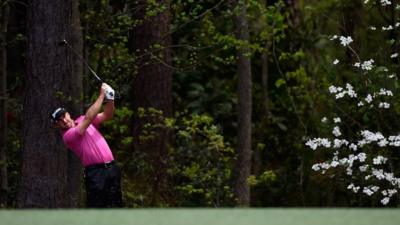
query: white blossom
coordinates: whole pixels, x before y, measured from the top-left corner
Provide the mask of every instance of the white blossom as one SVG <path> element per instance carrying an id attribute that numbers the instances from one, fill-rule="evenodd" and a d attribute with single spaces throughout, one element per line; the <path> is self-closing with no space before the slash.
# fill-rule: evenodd
<path id="1" fill-rule="evenodd" d="M 312 139 L 309 139 L 306 143 L 307 147 L 308 145 L 312 150 L 316 150 L 319 146 L 324 146 L 322 147 L 330 148 L 331 146 L 331 142 L 326 138 L 316 138 Z"/>
<path id="2" fill-rule="evenodd" d="M 372 101 L 372 95 L 370 94 L 368 94 L 366 98 L 365 97 L 365 101 L 368 103 L 371 103 Z"/>
<path id="3" fill-rule="evenodd" d="M 360 187 L 359 186 L 355 186 L 352 182 L 350 185 L 348 185 L 347 189 L 351 190 L 355 193 L 357 193 L 359 191 Z"/>
<path id="4" fill-rule="evenodd" d="M 329 92 L 332 93 L 337 93 L 338 91 L 336 87 L 332 85 L 329 87 Z"/>
<path id="5" fill-rule="evenodd" d="M 315 171 L 319 171 L 320 169 L 319 164 L 314 164 L 312 167 L 313 170 Z"/>
<path id="6" fill-rule="evenodd" d="M 349 146 L 350 149 L 354 151 L 356 151 L 358 149 L 357 145 L 356 145 L 353 143 L 352 142 Z"/>
<path id="7" fill-rule="evenodd" d="M 387 146 L 389 143 L 387 139 L 385 138 L 383 139 L 382 139 L 378 142 L 378 146 L 383 147 Z"/>
<path id="8" fill-rule="evenodd" d="M 400 135 L 396 135 L 398 136 L 389 136 L 388 138 L 390 147 L 391 146 L 399 147 L 400 145 Z"/>
<path id="9" fill-rule="evenodd" d="M 364 187 L 363 192 L 364 193 L 369 196 L 370 196 L 375 193 L 368 187 Z"/>
<path id="10" fill-rule="evenodd" d="M 359 166 L 360 173 L 361 172 L 366 172 L 369 166 L 367 165 L 362 165 L 364 166 Z"/>
<path id="11" fill-rule="evenodd" d="M 366 153 L 362 152 L 357 155 L 357 156 L 360 162 L 365 162 L 366 158 Z"/>
<path id="12" fill-rule="evenodd" d="M 357 94 L 354 90 L 352 85 L 347 83 L 346 84 L 347 93 L 350 97 L 354 98 L 357 97 Z"/>
<path id="13" fill-rule="evenodd" d="M 365 61 L 361 64 L 361 68 L 362 70 L 366 70 L 368 71 L 372 69 L 374 61 L 375 60 L 371 59 L 367 61 Z"/>
<path id="14" fill-rule="evenodd" d="M 336 136 L 336 137 L 341 136 L 342 133 L 341 132 L 339 127 L 337 126 L 336 125 L 333 129 L 332 134 Z"/>
<path id="15" fill-rule="evenodd" d="M 384 89 L 386 88 L 381 88 L 379 92 L 376 94 L 383 96 L 393 96 L 393 92 L 390 90 Z"/>
<path id="16" fill-rule="evenodd" d="M 391 55 L 390 58 L 394 58 L 398 57 L 398 53 L 395 53 Z"/>
<path id="17" fill-rule="evenodd" d="M 386 6 L 391 5 L 391 1 L 387 0 L 380 0 L 380 1 L 382 5 L 382 6 Z"/>
<path id="18" fill-rule="evenodd" d="M 353 39 L 349 36 L 347 37 L 341 36 L 339 38 L 342 46 L 343 45 L 344 47 L 348 46 L 352 41 L 353 43 Z"/>
<path id="19" fill-rule="evenodd" d="M 373 159 L 373 163 L 374 165 L 378 165 L 385 164 L 388 159 L 382 156 L 378 156 Z"/>
<path id="20" fill-rule="evenodd" d="M 334 65 L 338 64 L 340 61 L 337 59 L 336 58 L 333 62 Z"/>
<path id="21" fill-rule="evenodd" d="M 328 121 L 327 117 L 323 117 L 321 120 L 322 123 L 326 123 Z"/>
<path id="22" fill-rule="evenodd" d="M 385 174 L 382 169 L 376 170 L 378 169 L 373 168 L 372 171 L 372 175 L 379 180 L 381 180 L 385 179 Z"/>
<path id="23" fill-rule="evenodd" d="M 389 197 L 384 197 L 386 198 L 381 199 L 381 203 L 384 205 L 388 204 L 390 199 Z"/>
<path id="24" fill-rule="evenodd" d="M 337 167 L 339 164 L 339 162 L 334 160 L 331 162 L 331 167 Z"/>
<path id="25" fill-rule="evenodd" d="M 383 26 L 382 29 L 384 31 L 393 30 L 393 26 L 391 25 L 390 25 L 386 27 Z"/>
<path id="26" fill-rule="evenodd" d="M 380 102 L 379 104 L 379 108 L 383 108 L 386 109 L 390 108 L 390 103 L 384 102 Z"/>
<path id="27" fill-rule="evenodd" d="M 341 139 L 343 140 L 338 139 L 334 139 L 334 144 L 333 148 L 339 148 L 343 145 L 347 146 L 349 143 L 347 140 Z"/>
<path id="28" fill-rule="evenodd" d="M 341 122 L 341 118 L 337 117 L 335 118 L 334 119 L 334 123 L 340 123 Z"/>

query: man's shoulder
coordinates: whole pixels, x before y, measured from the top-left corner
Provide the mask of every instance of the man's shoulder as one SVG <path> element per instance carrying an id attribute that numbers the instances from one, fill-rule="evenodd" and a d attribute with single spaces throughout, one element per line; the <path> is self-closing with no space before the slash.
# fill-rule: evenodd
<path id="1" fill-rule="evenodd" d="M 73 142 L 81 137 L 81 135 L 79 135 L 79 131 L 78 131 L 77 127 L 72 127 L 74 128 L 71 128 L 63 132 L 63 139 L 65 143 L 69 143 Z"/>

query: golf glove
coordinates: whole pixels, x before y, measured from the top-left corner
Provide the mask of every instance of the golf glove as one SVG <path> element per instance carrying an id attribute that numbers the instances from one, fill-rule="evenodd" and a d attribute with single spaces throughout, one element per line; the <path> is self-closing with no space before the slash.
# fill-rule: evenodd
<path id="1" fill-rule="evenodd" d="M 108 84 L 107 87 L 105 91 L 105 96 L 107 100 L 114 100 L 115 94 L 115 92 Z"/>

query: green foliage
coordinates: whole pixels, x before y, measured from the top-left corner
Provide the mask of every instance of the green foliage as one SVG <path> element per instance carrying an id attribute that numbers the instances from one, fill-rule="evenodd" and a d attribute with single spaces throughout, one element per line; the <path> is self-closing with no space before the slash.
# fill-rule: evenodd
<path id="1" fill-rule="evenodd" d="M 213 123 L 212 118 L 206 115 L 191 114 L 189 115 L 178 115 L 172 128 L 175 134 L 175 142 L 174 146 L 170 148 L 169 161 L 170 166 L 168 170 L 173 182 L 175 196 L 177 197 L 178 206 L 212 206 L 216 207 L 233 205 L 233 197 L 232 187 L 228 185 L 232 177 L 231 170 L 231 166 L 234 154 L 233 149 L 224 140 L 218 129 Z"/>

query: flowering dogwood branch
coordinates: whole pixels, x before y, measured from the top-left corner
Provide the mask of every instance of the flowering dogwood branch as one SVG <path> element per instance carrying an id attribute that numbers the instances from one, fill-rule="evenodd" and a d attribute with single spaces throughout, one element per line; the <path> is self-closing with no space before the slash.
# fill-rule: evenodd
<path id="1" fill-rule="evenodd" d="M 391 161 L 390 155 L 392 154 L 393 149 L 400 147 L 400 135 L 396 134 L 388 135 L 380 131 L 375 127 L 368 129 L 368 124 L 362 124 L 361 129 L 357 131 L 350 131 L 352 135 L 347 138 L 349 131 L 343 128 L 344 125 L 349 125 L 341 118 L 337 116 L 331 119 L 324 117 L 320 121 L 330 126 L 331 132 L 325 137 L 310 138 L 304 144 L 314 151 L 320 150 L 327 151 L 334 151 L 328 160 L 313 164 L 312 169 L 325 175 L 330 170 L 342 170 L 349 178 L 349 182 L 347 188 L 350 192 L 363 194 L 367 196 L 380 195 L 381 203 L 384 205 L 388 204 L 393 196 L 397 194 L 400 188 L 400 178 L 392 172 L 387 164 Z M 357 61 L 351 64 L 360 71 L 362 75 L 361 79 L 368 79 L 363 88 L 349 82 L 342 86 L 333 85 L 329 86 L 328 91 L 334 98 L 337 102 L 347 100 L 351 112 L 355 112 L 361 115 L 369 110 L 381 110 L 378 112 L 383 113 L 387 110 L 391 109 L 392 105 L 390 102 L 395 100 L 395 93 L 387 87 L 383 87 L 373 91 L 369 90 L 372 82 L 368 76 L 372 72 L 377 73 L 378 68 L 380 72 L 386 73 L 390 71 L 384 67 L 380 67 L 376 66 L 374 59 L 363 60 L 351 46 L 353 39 L 349 36 L 341 36 L 335 35 L 330 39 L 339 41 L 340 45 L 350 50 L 357 57 Z M 392 1 L 385 0 L 376 0 L 383 7 L 392 5 Z M 394 27 L 390 25 L 386 27 L 382 27 L 382 31 L 390 30 L 400 27 L 400 23 L 396 23 Z M 396 78 L 395 73 L 384 77 L 389 79 Z M 392 53 L 389 58 L 394 58 L 398 57 L 398 53 Z M 332 64 L 336 65 L 340 63 L 340 59 L 335 59 Z M 365 0 L 363 4 L 368 4 L 369 0 Z M 376 27 L 370 27 L 371 30 L 376 30 Z M 349 112 L 341 113 L 347 115 Z"/>

